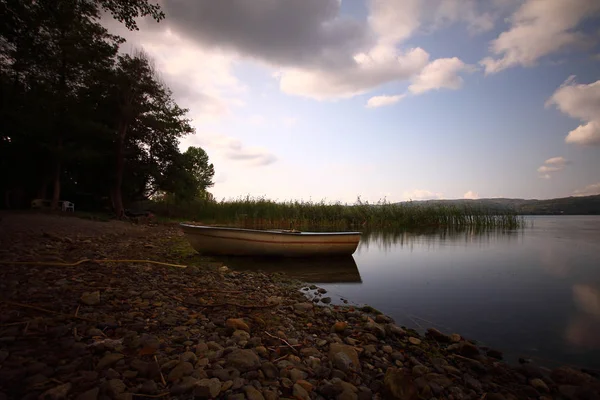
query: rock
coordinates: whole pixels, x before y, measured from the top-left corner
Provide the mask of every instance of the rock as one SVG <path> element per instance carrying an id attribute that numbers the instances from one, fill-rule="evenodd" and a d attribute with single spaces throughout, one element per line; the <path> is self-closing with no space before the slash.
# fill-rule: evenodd
<path id="1" fill-rule="evenodd" d="M 193 364 L 196 363 L 197 359 L 197 355 L 192 352 L 187 351 L 180 355 L 180 361 L 183 362 L 189 362 Z"/>
<path id="2" fill-rule="evenodd" d="M 106 381 L 103 386 L 105 391 L 110 397 L 115 398 L 120 394 L 124 392 L 125 392 L 126 388 L 127 388 L 125 384 L 122 380 L 118 379 L 113 379 Z"/>
<path id="3" fill-rule="evenodd" d="M 140 388 L 141 393 L 151 395 L 156 393 L 158 389 L 156 382 L 153 380 L 145 380 L 142 384 Z"/>
<path id="4" fill-rule="evenodd" d="M 492 349 L 489 349 L 486 353 L 488 357 L 490 357 L 498 360 L 502 360 L 503 358 L 503 353 L 500 351 Z"/>
<path id="5" fill-rule="evenodd" d="M 250 332 L 250 328 L 249 327 L 242 319 L 238 319 L 230 318 L 225 322 L 225 326 L 236 330 L 242 330 L 246 332 Z"/>
<path id="6" fill-rule="evenodd" d="M 465 382 L 468 387 L 474 390 L 478 393 L 482 391 L 482 385 L 479 381 L 467 374 L 463 377 Z"/>
<path id="7" fill-rule="evenodd" d="M 298 303 L 294 304 L 294 310 L 300 313 L 305 313 L 313 310 L 313 304 L 308 302 L 304 302 L 306 303 Z"/>
<path id="8" fill-rule="evenodd" d="M 81 295 L 80 300 L 83 304 L 87 305 L 92 306 L 100 304 L 100 293 L 99 291 L 96 291 L 92 292 L 85 292 Z"/>
<path id="9" fill-rule="evenodd" d="M 327 293 L 327 290 L 323 288 L 318 288 L 317 291 L 318 293 L 323 294 Z"/>
<path id="10" fill-rule="evenodd" d="M 278 368 L 273 363 L 269 362 L 266 362 L 261 365 L 261 369 L 267 379 L 274 379 L 279 377 L 280 373 Z"/>
<path id="11" fill-rule="evenodd" d="M 189 392 L 194 389 L 198 382 L 196 378 L 189 376 L 185 376 L 180 379 L 179 383 L 172 385 L 169 392 L 173 395 L 180 395 Z"/>
<path id="12" fill-rule="evenodd" d="M 294 398 L 304 400 L 310 400 L 310 396 L 309 394 L 300 384 L 296 383 L 293 387 L 293 394 Z"/>
<path id="13" fill-rule="evenodd" d="M 299 352 L 305 357 L 319 357 L 321 356 L 321 352 L 317 349 L 313 347 L 306 347 L 308 348 L 304 348 Z"/>
<path id="14" fill-rule="evenodd" d="M 582 385 L 586 383 L 590 382 L 594 379 L 591 376 L 585 373 L 581 372 L 569 367 L 561 367 L 554 369 L 551 373 L 551 377 L 553 381 L 559 384 L 572 385 Z"/>
<path id="15" fill-rule="evenodd" d="M 233 332 L 232 337 L 235 341 L 236 343 L 240 343 L 242 341 L 247 341 L 250 339 L 250 335 L 248 332 L 241 330 L 237 330 Z"/>
<path id="16" fill-rule="evenodd" d="M 252 386 L 247 386 L 243 388 L 246 395 L 249 400 L 265 400 L 264 396 L 257 389 Z"/>
<path id="17" fill-rule="evenodd" d="M 265 399 L 266 400 L 278 400 L 279 398 L 279 397 L 276 392 L 275 392 L 271 390 L 263 390 L 263 395 Z"/>
<path id="18" fill-rule="evenodd" d="M 348 324 L 345 322 L 337 321 L 332 327 L 332 331 L 338 333 L 339 333 L 343 332 L 346 328 Z"/>
<path id="19" fill-rule="evenodd" d="M 355 349 L 351 346 L 338 343 L 330 343 L 329 358 L 336 367 L 340 366 L 345 367 L 348 369 L 360 370 L 360 364 L 359 360 L 358 355 Z"/>
<path id="20" fill-rule="evenodd" d="M 194 276 L 197 275 L 201 272 L 199 268 L 195 266 L 188 266 L 184 269 L 184 273 Z"/>
<path id="21" fill-rule="evenodd" d="M 236 368 L 243 372 L 257 369 L 261 366 L 259 357 L 252 350 L 246 349 L 236 349 L 227 355 L 226 360 L 226 364 L 231 367 Z"/>
<path id="22" fill-rule="evenodd" d="M 430 373 L 425 376 L 425 377 L 428 382 L 433 382 L 443 388 L 446 388 L 452 386 L 453 382 L 451 379 L 444 375 L 435 373 Z"/>
<path id="23" fill-rule="evenodd" d="M 346 390 L 344 391 L 336 397 L 336 400 L 358 400 L 358 396 L 356 393 L 349 391 Z"/>
<path id="24" fill-rule="evenodd" d="M 303 387 L 306 391 L 310 393 L 313 389 L 313 385 L 309 382 L 305 380 L 301 379 L 297 381 L 296 382 L 296 383 Z"/>
<path id="25" fill-rule="evenodd" d="M 115 364 L 120 360 L 124 358 L 124 355 L 119 353 L 113 353 L 105 355 L 102 359 L 101 358 L 96 367 L 97 370 L 101 370 L 114 365 Z"/>
<path id="26" fill-rule="evenodd" d="M 143 299 L 151 299 L 155 297 L 158 293 L 158 291 L 154 290 L 150 291 L 147 291 L 142 293 L 140 297 Z"/>
<path id="27" fill-rule="evenodd" d="M 412 369 L 412 374 L 415 376 L 419 376 L 427 374 L 429 372 L 429 368 L 423 365 L 415 365 Z"/>
<path id="28" fill-rule="evenodd" d="M 223 369 L 217 369 L 210 371 L 212 377 L 218 378 L 219 380 L 224 381 L 232 380 L 232 381 L 240 376 L 240 371 L 234 368 L 227 368 Z"/>
<path id="29" fill-rule="evenodd" d="M 383 338 L 386 336 L 386 332 L 384 326 L 380 324 L 376 323 L 376 322 L 369 318 L 367 323 L 366 325 L 366 329 L 373 333 L 377 338 Z"/>
<path id="30" fill-rule="evenodd" d="M 194 389 L 194 396 L 202 398 L 216 398 L 219 394 L 221 390 L 222 385 L 218 378 L 213 378 L 209 379 L 202 379 L 198 381 L 197 385 Z"/>
<path id="31" fill-rule="evenodd" d="M 227 397 L 227 400 L 245 400 L 246 398 L 244 394 L 245 393 L 235 393 L 237 394 L 232 394 Z"/>
<path id="32" fill-rule="evenodd" d="M 260 357 L 267 358 L 269 357 L 269 353 L 265 346 L 261 346 L 263 345 L 255 347 L 255 350 Z M 252 338 L 249 340 L 252 341 Z"/>
<path id="33" fill-rule="evenodd" d="M 530 385 L 539 391 L 544 392 L 549 394 L 550 390 L 546 383 L 542 380 L 538 378 L 534 378 L 536 379 L 532 379 L 529 381 Z"/>
<path id="34" fill-rule="evenodd" d="M 445 343 L 450 341 L 449 337 L 438 330 L 434 328 L 429 328 L 427 331 L 427 335 L 435 340 L 439 342 Z"/>
<path id="35" fill-rule="evenodd" d="M 449 338 L 452 343 L 457 343 L 461 341 L 461 336 L 458 334 L 454 333 L 450 335 Z"/>
<path id="36" fill-rule="evenodd" d="M 91 328 L 87 331 L 87 335 L 90 336 L 103 336 L 103 332 L 100 329 L 96 328 Z"/>
<path id="37" fill-rule="evenodd" d="M 343 352 L 339 352 L 334 354 L 332 361 L 333 366 L 338 369 L 344 372 L 348 372 L 352 369 L 353 363 L 349 356 Z"/>
<path id="38" fill-rule="evenodd" d="M 382 351 L 387 354 L 391 354 L 393 353 L 393 349 L 392 346 L 388 345 L 384 345 L 383 347 L 382 345 Z"/>
<path id="39" fill-rule="evenodd" d="M 209 348 L 207 344 L 203 342 L 201 342 L 196 345 L 195 355 L 196 354 L 197 356 L 201 356 L 208 352 Z"/>
<path id="40" fill-rule="evenodd" d="M 388 323 L 390 324 L 386 324 L 384 330 L 385 328 L 386 333 L 390 335 L 401 337 L 406 335 L 406 331 L 403 329 L 392 323 Z"/>
<path id="41" fill-rule="evenodd" d="M 76 400 L 96 400 L 98 397 L 100 389 L 96 387 L 80 394 L 76 397 Z"/>
<path id="42" fill-rule="evenodd" d="M 192 364 L 188 362 L 179 362 L 171 371 L 168 375 L 168 381 L 172 382 L 176 381 L 184 376 L 190 375 L 193 372 L 194 368 Z"/>
<path id="43" fill-rule="evenodd" d="M 421 340 L 417 338 L 413 337 L 409 337 L 408 340 L 411 344 L 415 345 L 419 345 L 421 344 Z"/>
<path id="44" fill-rule="evenodd" d="M 242 388 L 245 382 L 243 378 L 238 377 L 238 378 L 233 379 L 232 389 L 235 390 Z"/>
<path id="45" fill-rule="evenodd" d="M 331 297 L 323 297 L 321 300 L 322 303 L 327 304 L 331 303 L 332 300 Z"/>
<path id="46" fill-rule="evenodd" d="M 296 368 L 292 368 L 294 369 L 290 370 L 290 378 L 292 381 L 293 382 L 297 382 L 298 380 L 302 380 L 307 378 L 307 374 L 303 371 L 300 370 Z"/>
<path id="47" fill-rule="evenodd" d="M 402 400 L 412 400 L 418 397 L 417 389 L 412 379 L 404 370 L 393 367 L 389 367 L 386 371 L 384 378 L 384 383 L 387 394 L 393 399 Z"/>
<path id="48" fill-rule="evenodd" d="M 109 368 L 105 373 L 105 377 L 108 379 L 119 379 L 121 376 L 121 374 L 113 369 L 111 368 Z"/>
<path id="49" fill-rule="evenodd" d="M 41 395 L 39 399 L 50 400 L 54 400 L 65 399 L 72 387 L 72 383 L 67 383 L 55 387 L 48 390 Z"/>
<path id="50" fill-rule="evenodd" d="M 471 358 L 476 356 L 479 355 L 479 350 L 474 344 L 465 341 L 460 344 L 459 351 L 459 353 L 464 356 L 467 357 Z"/>

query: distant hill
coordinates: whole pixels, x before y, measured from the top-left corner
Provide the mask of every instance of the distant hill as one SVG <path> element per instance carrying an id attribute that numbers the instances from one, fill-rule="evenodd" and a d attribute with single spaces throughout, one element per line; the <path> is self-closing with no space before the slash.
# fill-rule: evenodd
<path id="1" fill-rule="evenodd" d="M 396 203 L 406 205 L 412 204 L 415 205 L 427 204 L 438 205 L 449 205 L 478 207 L 500 211 L 505 210 L 510 210 L 515 211 L 520 214 L 531 215 L 600 215 L 600 195 L 593 196 L 571 197 L 549 199 L 545 200 L 527 199 L 494 198 L 473 200 L 467 199 L 443 200 L 428 200 Z"/>

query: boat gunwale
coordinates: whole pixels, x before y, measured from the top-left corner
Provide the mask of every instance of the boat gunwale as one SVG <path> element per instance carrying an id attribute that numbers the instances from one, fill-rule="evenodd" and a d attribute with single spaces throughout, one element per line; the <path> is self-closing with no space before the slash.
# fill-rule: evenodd
<path id="1" fill-rule="evenodd" d="M 327 237 L 336 236 L 353 236 L 357 235 L 361 236 L 363 232 L 293 232 L 282 230 L 262 230 L 242 228 L 226 227 L 221 227 L 180 223 L 180 227 L 201 230 L 219 230 L 235 232 L 244 232 L 260 234 L 276 234 L 298 236 L 312 236 L 310 237 L 321 236 Z"/>

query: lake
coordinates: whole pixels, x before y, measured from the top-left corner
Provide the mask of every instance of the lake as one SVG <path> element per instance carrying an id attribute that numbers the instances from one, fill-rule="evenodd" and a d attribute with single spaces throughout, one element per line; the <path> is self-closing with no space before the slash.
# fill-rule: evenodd
<path id="1" fill-rule="evenodd" d="M 251 267 L 229 263 L 232 268 L 288 271 L 289 275 L 314 283 L 328 290 L 334 304 L 344 298 L 351 304 L 368 304 L 394 318 L 397 324 L 418 329 L 435 327 L 446 333 L 457 333 L 491 347 L 504 351 L 506 359 L 513 360 L 520 356 L 533 358 L 539 362 L 567 364 L 600 369 L 600 216 L 527 216 L 527 226 L 515 231 L 409 232 L 392 234 L 376 233 L 364 234 L 358 249 L 350 259 L 331 261 L 315 261 L 311 266 L 297 262 L 259 263 Z"/>

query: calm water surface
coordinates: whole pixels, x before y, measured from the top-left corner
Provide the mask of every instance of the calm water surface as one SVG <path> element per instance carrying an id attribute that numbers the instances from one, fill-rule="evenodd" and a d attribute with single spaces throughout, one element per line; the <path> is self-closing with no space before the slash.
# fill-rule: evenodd
<path id="1" fill-rule="evenodd" d="M 353 258 L 332 263 L 320 262 L 314 266 L 261 264 L 265 270 L 293 270 L 290 274 L 325 287 L 333 297 L 340 296 L 356 304 L 369 304 L 394 318 L 399 325 L 417 328 L 437 327 L 444 332 L 457 333 L 491 347 L 503 350 L 506 356 L 529 356 L 600 369 L 600 216 L 570 216 L 548 217 L 528 217 L 530 225 L 517 231 L 506 232 L 406 233 L 394 235 L 375 233 L 364 236 Z"/>

